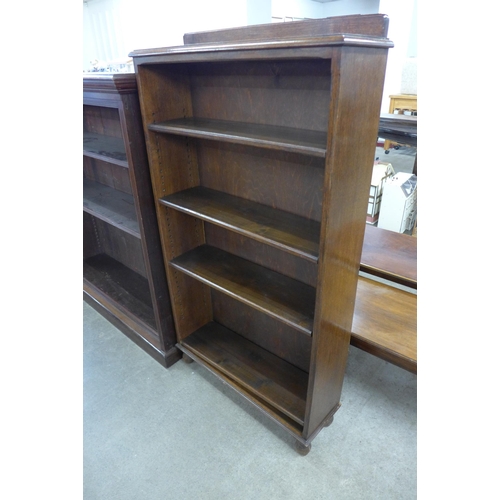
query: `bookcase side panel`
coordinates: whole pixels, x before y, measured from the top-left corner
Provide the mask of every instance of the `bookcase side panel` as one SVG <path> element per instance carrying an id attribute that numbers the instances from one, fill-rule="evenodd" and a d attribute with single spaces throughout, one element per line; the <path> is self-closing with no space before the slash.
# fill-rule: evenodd
<path id="1" fill-rule="evenodd" d="M 142 250 L 144 254 L 146 269 L 151 295 L 154 299 L 153 306 L 156 322 L 162 341 L 167 349 L 171 347 L 175 341 L 174 326 L 162 252 L 148 161 L 142 126 L 142 118 L 138 96 L 134 93 L 123 95 L 120 113 L 127 116 L 127 120 L 122 119 L 122 132 L 129 161 L 129 172 L 132 190 L 136 200 L 142 200 L 136 204 L 137 218 L 142 236 Z"/>
<path id="2" fill-rule="evenodd" d="M 373 163 L 373 153 L 377 137 L 381 98 L 386 64 L 387 50 L 358 47 L 342 47 L 333 50 L 332 65 L 332 100 L 330 106 L 330 130 L 325 175 L 318 281 L 309 385 L 304 437 L 310 436 L 339 405 L 348 351 L 360 261 L 365 227 L 366 209 Z"/>
<path id="3" fill-rule="evenodd" d="M 140 89 L 141 105 L 152 184 L 156 207 L 162 250 L 166 271 L 174 320 L 178 341 L 212 319 L 210 295 L 207 287 L 172 268 L 168 262 L 179 255 L 205 242 L 203 222 L 194 218 L 162 206 L 158 200 L 169 194 L 199 185 L 199 177 L 196 150 L 191 139 L 157 133 L 149 130 L 147 125 L 160 121 L 192 115 L 189 77 L 185 70 L 174 65 L 171 69 L 169 66 L 151 68 L 143 66 L 138 67 L 138 85 Z"/>

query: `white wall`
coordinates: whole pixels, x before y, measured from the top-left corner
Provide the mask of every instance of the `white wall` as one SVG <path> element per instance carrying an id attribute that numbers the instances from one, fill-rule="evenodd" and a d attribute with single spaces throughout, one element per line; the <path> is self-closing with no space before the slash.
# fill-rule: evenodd
<path id="1" fill-rule="evenodd" d="M 247 0 L 247 25 L 263 24 L 270 23 L 272 18 L 272 8 L 273 0 Z"/>
<path id="2" fill-rule="evenodd" d="M 379 13 L 379 0 L 337 0 L 332 2 L 324 3 L 324 17 L 358 14 L 374 14 Z"/>
<path id="3" fill-rule="evenodd" d="M 389 52 L 381 111 L 386 113 L 389 108 L 389 95 L 400 93 L 403 69 L 409 55 L 413 56 L 417 56 L 416 45 L 416 12 L 417 0 L 380 0 L 380 13 L 389 15 L 389 30 L 388 35 L 389 39 L 393 41 L 394 47 Z"/>
<path id="4" fill-rule="evenodd" d="M 407 57 L 417 55 L 417 0 L 340 0 L 324 3 L 309 0 L 191 0 L 185 3 L 175 0 L 89 0 L 83 7 L 83 70 L 91 69 L 90 60 L 108 61 L 127 58 L 129 53 L 136 49 L 181 45 L 184 33 L 272 22 L 272 17 L 319 18 L 341 15 L 380 13 L 389 15 L 389 37 L 396 46 L 389 50 L 389 54 L 381 112 L 389 109 L 389 94 L 400 93 L 402 73 Z"/>
<path id="5" fill-rule="evenodd" d="M 90 60 L 108 61 L 127 58 L 130 52 L 137 49 L 182 45 L 184 33 L 248 25 L 247 0 L 191 0 L 184 3 L 178 0 L 165 0 L 161 2 L 157 0 L 89 0 L 83 6 L 83 70 L 90 70 Z M 260 23 L 271 22 L 270 5 L 267 14 L 261 15 L 265 10 L 265 0 L 249 0 L 259 7 L 252 19 Z"/>
<path id="6" fill-rule="evenodd" d="M 312 18 L 312 19 L 325 17 L 323 3 L 315 2 L 311 0 L 272 0 L 272 18 L 297 18 L 301 19 L 308 18 Z"/>

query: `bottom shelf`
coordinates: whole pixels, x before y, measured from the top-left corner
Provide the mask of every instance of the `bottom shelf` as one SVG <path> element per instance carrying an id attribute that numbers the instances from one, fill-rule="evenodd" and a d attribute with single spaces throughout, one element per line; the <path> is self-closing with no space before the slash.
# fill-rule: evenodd
<path id="1" fill-rule="evenodd" d="M 84 260 L 83 267 L 83 275 L 85 279 L 98 289 L 111 300 L 130 313 L 148 326 L 153 330 L 157 329 L 149 287 L 147 279 L 106 254 L 99 254 Z"/>
<path id="2" fill-rule="evenodd" d="M 213 372 L 234 387 L 263 410 L 268 413 L 290 430 L 300 434 L 301 429 L 294 422 L 303 426 L 304 422 L 308 379 L 308 374 L 217 323 L 211 322 L 202 327 L 180 342 L 179 348 L 188 354 L 192 354 Z"/>

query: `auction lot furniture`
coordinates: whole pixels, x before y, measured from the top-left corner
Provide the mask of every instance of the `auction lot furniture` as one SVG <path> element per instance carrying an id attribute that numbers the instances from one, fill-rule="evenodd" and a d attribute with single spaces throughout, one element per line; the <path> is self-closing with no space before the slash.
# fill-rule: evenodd
<path id="1" fill-rule="evenodd" d="M 83 75 L 83 235 L 84 244 L 83 277 L 84 299 L 157 360 L 167 367 L 179 359 L 180 355 L 175 346 L 175 334 L 167 285 L 142 127 L 135 74 L 107 74 L 98 73 Z"/>
<path id="2" fill-rule="evenodd" d="M 306 454 L 316 433 L 331 423 L 339 404 L 353 321 L 369 191 L 387 54 L 392 43 L 386 38 L 388 19 L 382 15 L 338 17 L 278 25 L 263 25 L 185 35 L 184 46 L 133 51 L 132 55 L 137 75 L 145 135 L 179 348 L 189 360 L 199 362 L 294 436 L 298 452 Z"/>

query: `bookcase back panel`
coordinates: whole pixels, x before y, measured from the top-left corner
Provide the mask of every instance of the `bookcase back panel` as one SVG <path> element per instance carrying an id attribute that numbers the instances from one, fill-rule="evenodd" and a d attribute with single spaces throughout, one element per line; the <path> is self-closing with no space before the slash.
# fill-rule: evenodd
<path id="1" fill-rule="evenodd" d="M 200 182 L 199 177 L 196 146 L 193 139 L 180 136 L 170 135 L 158 133 L 150 133 L 150 147 L 149 151 L 151 164 L 155 166 L 151 173 L 155 194 L 157 198 L 199 185 Z"/>
<path id="2" fill-rule="evenodd" d="M 212 321 L 213 317 L 211 296 L 209 287 L 197 280 L 171 267 L 170 266 L 168 274 L 168 281 L 177 338 L 180 341 L 187 337 L 199 328 Z"/>
<path id="3" fill-rule="evenodd" d="M 87 179 L 98 182 L 117 190 L 130 194 L 132 194 L 132 190 L 131 186 L 129 173 L 128 169 L 123 167 L 87 156 L 83 156 L 83 169 L 84 177 Z"/>
<path id="4" fill-rule="evenodd" d="M 200 182 L 202 186 L 261 203 L 317 221 L 321 221 L 322 194 L 324 175 L 324 160 L 316 157 L 300 154 L 214 141 L 198 140 L 198 156 L 200 175 Z"/>
<path id="5" fill-rule="evenodd" d="M 212 297 L 214 320 L 257 345 L 287 361 L 305 372 L 309 371 L 311 347 L 311 338 L 286 325 L 281 322 L 219 292 L 212 290 Z"/>
<path id="6" fill-rule="evenodd" d="M 93 217 L 94 230 L 93 235 L 99 248 L 101 253 L 108 255 L 117 261 L 143 276 L 146 277 L 146 272 L 142 250 L 141 243 L 139 239 L 97 218 Z"/>
<path id="7" fill-rule="evenodd" d="M 205 223 L 205 232 L 207 244 L 219 248 L 272 270 L 311 286 L 315 287 L 317 278 L 317 264 L 293 255 L 268 245 L 227 230 L 209 223 Z"/>
<path id="8" fill-rule="evenodd" d="M 83 129 L 84 133 L 90 133 L 103 135 L 118 138 L 122 137 L 122 132 L 118 109 L 114 108 L 93 106 L 91 105 L 83 105 Z"/>
<path id="9" fill-rule="evenodd" d="M 310 130 L 325 131 L 327 127 L 330 92 L 330 65 L 328 60 L 290 61 L 260 61 L 202 64 L 192 65 L 190 69 L 193 109 L 194 117 L 299 128 Z"/>

